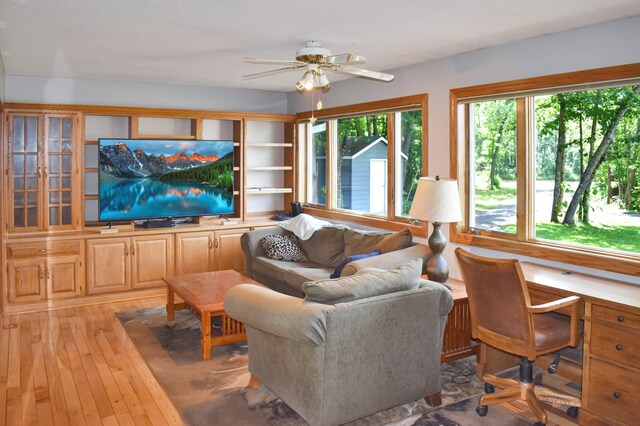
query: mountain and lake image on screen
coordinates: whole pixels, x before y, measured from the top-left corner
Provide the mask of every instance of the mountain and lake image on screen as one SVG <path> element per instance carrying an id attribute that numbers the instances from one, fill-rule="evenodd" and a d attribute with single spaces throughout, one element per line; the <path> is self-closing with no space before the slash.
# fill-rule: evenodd
<path id="1" fill-rule="evenodd" d="M 99 220 L 106 221 L 226 214 L 234 213 L 233 187 L 233 141 L 196 140 L 99 139 Z"/>

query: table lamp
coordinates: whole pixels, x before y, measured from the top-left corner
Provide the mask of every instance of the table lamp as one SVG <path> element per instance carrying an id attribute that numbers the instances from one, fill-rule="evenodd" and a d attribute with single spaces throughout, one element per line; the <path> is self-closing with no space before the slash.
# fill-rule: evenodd
<path id="1" fill-rule="evenodd" d="M 409 214 L 410 217 L 423 221 L 427 221 L 433 223 L 433 231 L 428 240 L 428 244 L 432 252 L 432 256 L 427 265 L 427 275 L 430 280 L 443 283 L 448 279 L 449 269 L 443 253 L 447 241 L 440 229 L 441 223 L 459 222 L 462 218 L 461 214 L 458 188 L 456 180 L 437 177 L 423 177 L 419 178 L 418 184 Z"/>

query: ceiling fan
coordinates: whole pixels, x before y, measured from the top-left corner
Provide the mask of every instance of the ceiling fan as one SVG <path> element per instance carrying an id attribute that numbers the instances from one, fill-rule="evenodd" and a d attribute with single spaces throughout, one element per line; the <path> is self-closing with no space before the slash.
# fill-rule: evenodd
<path id="1" fill-rule="evenodd" d="M 364 69 L 352 66 L 365 63 L 365 58 L 354 53 L 347 53 L 335 55 L 328 49 L 322 47 L 322 43 L 318 41 L 306 41 L 306 47 L 296 51 L 296 60 L 280 60 L 253 58 L 245 58 L 246 63 L 288 65 L 282 68 L 245 75 L 242 77 L 247 79 L 261 77 L 292 70 L 305 69 L 305 73 L 296 83 L 296 89 L 309 91 L 316 88 L 327 90 L 331 86 L 325 71 L 327 70 L 335 72 L 349 74 L 381 81 L 388 82 L 394 80 L 394 75 Z"/>

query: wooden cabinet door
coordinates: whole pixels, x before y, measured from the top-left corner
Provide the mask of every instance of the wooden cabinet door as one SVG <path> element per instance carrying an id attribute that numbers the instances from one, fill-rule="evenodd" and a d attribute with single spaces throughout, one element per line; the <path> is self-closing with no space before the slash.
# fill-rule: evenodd
<path id="1" fill-rule="evenodd" d="M 25 303 L 42 301 L 46 299 L 45 284 L 45 262 L 41 259 L 26 259 L 20 260 L 8 261 L 8 299 L 9 303 Z"/>
<path id="2" fill-rule="evenodd" d="M 176 234 L 176 274 L 180 275 L 185 274 L 212 271 L 214 266 L 213 263 L 214 252 L 213 254 L 214 237 L 213 232 L 195 232 L 189 233 Z"/>
<path id="3" fill-rule="evenodd" d="M 35 113 L 9 113 L 8 118 L 7 145 L 6 150 L 7 160 L 8 190 L 5 198 L 8 203 L 9 231 L 28 231 L 43 229 L 43 193 L 42 188 L 44 161 L 41 150 L 42 128 L 42 115 Z"/>
<path id="4" fill-rule="evenodd" d="M 139 288 L 156 287 L 165 285 L 162 277 L 173 274 L 173 261 L 174 257 L 173 248 L 173 235 L 161 235 L 157 236 L 153 236 L 131 237 L 131 268 L 132 279 L 131 286 L 135 289 Z"/>
<path id="5" fill-rule="evenodd" d="M 80 206 L 80 186 L 78 158 L 76 154 L 77 150 L 78 116 L 74 114 L 45 114 L 44 139 L 42 145 L 42 151 L 45 159 L 43 172 L 44 182 L 44 224 L 46 229 L 67 229 L 80 227 L 80 214 L 83 210 Z"/>
<path id="6" fill-rule="evenodd" d="M 83 284 L 80 256 L 63 256 L 57 257 L 47 258 L 46 265 L 47 299 L 57 299 L 75 297 L 82 295 Z"/>
<path id="7" fill-rule="evenodd" d="M 130 287 L 130 273 L 129 248 L 130 238 L 107 238 L 109 239 L 91 240 L 87 240 L 87 294 L 95 294 L 108 293 L 128 290 Z"/>
<path id="8" fill-rule="evenodd" d="M 224 231 L 215 231 L 214 252 L 214 258 L 215 270 L 235 270 L 244 273 L 245 269 L 245 257 L 240 244 L 240 238 L 244 233 L 249 231 L 249 229 L 235 229 Z"/>

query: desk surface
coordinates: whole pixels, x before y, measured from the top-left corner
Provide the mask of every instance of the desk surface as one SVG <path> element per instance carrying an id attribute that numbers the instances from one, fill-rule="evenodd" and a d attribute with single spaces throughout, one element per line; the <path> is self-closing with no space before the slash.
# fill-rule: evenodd
<path id="1" fill-rule="evenodd" d="M 640 309 L 640 286 L 619 281 L 594 276 L 576 272 L 568 272 L 560 269 L 525 262 L 521 262 L 522 269 L 528 286 L 555 293 L 566 295 L 577 295 L 588 301 L 598 301 L 602 303 L 629 307 L 635 309 Z"/>

